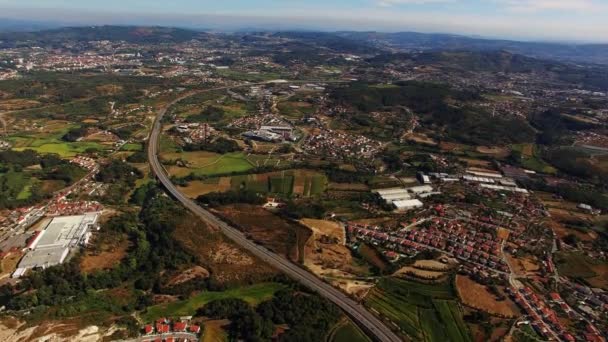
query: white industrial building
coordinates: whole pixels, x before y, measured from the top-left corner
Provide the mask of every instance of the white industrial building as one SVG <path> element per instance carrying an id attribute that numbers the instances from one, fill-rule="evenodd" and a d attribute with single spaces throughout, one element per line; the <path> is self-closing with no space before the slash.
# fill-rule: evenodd
<path id="1" fill-rule="evenodd" d="M 26 273 L 28 269 L 41 268 L 46 268 L 63 263 L 69 255 L 70 250 L 80 245 L 86 244 L 90 235 L 88 233 L 97 223 L 99 213 L 94 212 L 81 215 L 56 217 L 52 219 L 41 233 L 36 238 L 30 246 L 31 250 L 27 252 L 20 262 L 12 277 L 15 278 L 19 277 Z"/>
<path id="2" fill-rule="evenodd" d="M 404 211 L 417 208 L 423 207 L 423 203 L 420 200 L 416 199 L 409 199 L 411 200 L 394 201 L 392 204 L 395 206 L 397 211 Z"/>

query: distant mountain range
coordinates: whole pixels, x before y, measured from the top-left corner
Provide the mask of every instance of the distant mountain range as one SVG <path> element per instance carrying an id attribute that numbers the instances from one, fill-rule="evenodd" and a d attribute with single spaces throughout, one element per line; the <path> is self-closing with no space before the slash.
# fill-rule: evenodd
<path id="1" fill-rule="evenodd" d="M 587 63 L 608 64 L 608 44 L 574 44 L 539 42 L 526 42 L 506 40 L 486 39 L 446 34 L 430 34 L 411 32 L 385 33 L 375 32 L 338 32 L 336 35 L 382 48 L 390 48 L 408 51 L 446 50 L 491 51 L 502 50 L 517 54 L 546 59 L 575 62 Z"/>
<path id="2" fill-rule="evenodd" d="M 503 51 L 536 58 L 579 63 L 608 64 L 608 44 L 575 44 L 536 42 L 526 42 L 506 40 L 486 39 L 446 34 L 431 34 L 411 32 L 388 33 L 376 32 L 340 32 L 278 31 L 280 32 L 265 32 L 271 36 L 286 38 L 331 49 L 338 52 L 361 54 L 375 54 L 385 50 L 396 52 L 455 51 Z M 40 44 L 59 43 L 66 40 L 84 41 L 97 40 L 120 40 L 136 43 L 182 42 L 194 39 L 205 39 L 210 34 L 200 30 L 166 27 L 108 26 L 68 27 L 48 29 L 44 27 L 53 24 L 1 19 L 0 25 L 0 43 L 0 47 L 10 47 L 22 44 Z M 249 34 L 241 32 L 236 35 L 245 36 Z"/>

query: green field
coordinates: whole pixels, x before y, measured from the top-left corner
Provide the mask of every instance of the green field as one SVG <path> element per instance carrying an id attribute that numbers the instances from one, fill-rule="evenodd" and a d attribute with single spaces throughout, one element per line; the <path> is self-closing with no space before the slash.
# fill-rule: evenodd
<path id="1" fill-rule="evenodd" d="M 278 283 L 262 283 L 245 287 L 237 288 L 219 292 L 210 292 L 212 291 L 203 292 L 188 299 L 165 304 L 156 305 L 148 308 L 146 312 L 141 315 L 145 322 L 150 322 L 161 317 L 172 317 L 193 315 L 199 308 L 212 301 L 221 299 L 232 298 L 242 299 L 252 305 L 256 305 L 264 301 L 271 299 L 274 294 L 286 286 Z"/>
<path id="2" fill-rule="evenodd" d="M 123 151 L 143 151 L 143 145 L 138 143 L 127 143 L 122 146 L 120 150 Z"/>
<path id="3" fill-rule="evenodd" d="M 233 176 L 231 179 L 231 188 L 234 190 L 242 189 L 262 193 L 269 193 L 280 194 L 288 196 L 295 194 L 307 197 L 321 194 L 326 190 L 328 182 L 326 176 L 320 173 L 314 171 L 304 170 L 286 170 L 269 173 Z"/>
<path id="4" fill-rule="evenodd" d="M 90 149 L 95 149 L 101 151 L 105 150 L 108 147 L 95 142 L 67 142 L 53 138 L 41 138 L 26 136 L 13 136 L 8 139 L 13 143 L 13 150 L 18 151 L 22 151 L 28 149 L 30 149 L 42 154 L 56 153 L 57 154 L 64 158 L 72 157 L 76 155 L 84 152 Z"/>
<path id="5" fill-rule="evenodd" d="M 593 278 L 599 275 L 594 270 L 594 268 L 602 266 L 602 263 L 590 258 L 583 254 L 574 252 L 568 253 L 560 252 L 555 255 L 555 263 L 560 274 L 564 276 L 576 278 Z"/>
<path id="6" fill-rule="evenodd" d="M 512 150 L 521 153 L 521 166 L 527 169 L 542 173 L 553 174 L 558 171 L 553 167 L 541 159 L 540 154 L 536 145 L 530 144 L 517 144 L 511 146 Z"/>
<path id="7" fill-rule="evenodd" d="M 342 324 L 336 329 L 331 337 L 330 342 L 370 342 L 371 340 L 355 325 L 351 322 L 349 320 L 346 324 Z"/>
<path id="8" fill-rule="evenodd" d="M 383 278 L 366 299 L 366 303 L 373 311 L 377 311 L 381 316 L 390 320 L 399 326 L 400 330 L 415 340 L 426 341 L 471 341 L 471 336 L 462 318 L 462 314 L 457 301 L 455 292 L 450 283 L 446 283 L 429 285 L 391 278 Z"/>

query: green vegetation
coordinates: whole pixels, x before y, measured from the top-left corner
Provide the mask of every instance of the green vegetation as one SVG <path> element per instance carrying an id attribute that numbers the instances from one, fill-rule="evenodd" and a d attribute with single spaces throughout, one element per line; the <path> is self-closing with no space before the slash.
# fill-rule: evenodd
<path id="1" fill-rule="evenodd" d="M 542 173 L 549 174 L 554 174 L 558 171 L 555 168 L 548 164 L 541 158 L 541 154 L 536 145 L 532 144 L 518 144 L 510 146 L 512 149 L 512 153 L 510 158 L 515 164 L 527 169 Z"/>
<path id="2" fill-rule="evenodd" d="M 373 290 L 367 298 L 366 305 L 378 312 L 384 317 L 398 325 L 401 330 L 413 339 L 427 341 L 471 341 L 471 337 L 462 317 L 455 292 L 450 283 L 435 284 L 429 285 L 391 278 L 383 278 L 379 283 L 377 288 Z"/>
<path id="3" fill-rule="evenodd" d="M 555 263 L 561 275 L 574 278 L 592 278 L 598 275 L 593 269 L 594 266 L 601 265 L 601 263 L 580 253 L 574 252 L 567 253 L 565 252 L 556 254 Z"/>
<path id="4" fill-rule="evenodd" d="M 333 333 L 332 337 L 331 342 L 370 342 L 371 340 L 355 325 L 349 321 L 347 323 L 339 326 Z"/>
<path id="5" fill-rule="evenodd" d="M 147 309 L 143 317 L 145 321 L 152 321 L 160 317 L 175 317 L 195 314 L 198 309 L 204 306 L 208 303 L 217 300 L 232 298 L 240 299 L 254 306 L 262 302 L 271 298 L 278 291 L 286 287 L 285 285 L 277 283 L 262 283 L 249 286 L 231 289 L 229 290 L 216 292 L 212 291 L 206 291 L 185 300 L 153 306 Z"/>
<path id="6" fill-rule="evenodd" d="M 39 138 L 28 136 L 12 136 L 8 139 L 14 144 L 13 150 L 17 151 L 32 150 L 42 154 L 57 154 L 64 158 L 72 157 L 86 152 L 95 151 L 103 151 L 107 149 L 107 147 L 95 142 L 68 142 L 53 138 Z"/>
<path id="7" fill-rule="evenodd" d="M 456 91 L 445 85 L 411 81 L 394 83 L 398 87 L 374 87 L 362 82 L 349 84 L 345 87 L 335 87 L 330 96 L 338 103 L 354 109 L 360 113 L 382 110 L 389 110 L 403 106 L 407 106 L 420 116 L 423 124 L 427 126 L 445 129 L 445 136 L 449 139 L 479 145 L 498 145 L 511 143 L 532 142 L 535 138 L 535 131 L 524 120 L 512 118 L 497 118 L 469 105 L 468 102 L 479 98 L 479 94 L 462 91 Z M 459 101 L 464 104 L 458 107 L 448 104 L 451 101 Z"/>

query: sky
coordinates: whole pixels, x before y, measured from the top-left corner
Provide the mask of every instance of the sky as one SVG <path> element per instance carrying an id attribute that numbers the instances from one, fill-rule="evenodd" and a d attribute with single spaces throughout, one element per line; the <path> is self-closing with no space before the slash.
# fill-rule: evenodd
<path id="1" fill-rule="evenodd" d="M 142 25 L 163 25 L 224 30 L 249 29 L 287 29 L 379 31 L 411 31 L 435 33 L 449 33 L 508 39 L 562 41 L 599 42 L 608 43 L 608 0 L 174 0 L 168 1 L 132 0 L 0 0 L 0 18 L 54 22 L 71 25 L 125 24 Z"/>

